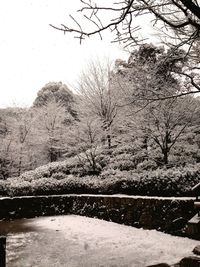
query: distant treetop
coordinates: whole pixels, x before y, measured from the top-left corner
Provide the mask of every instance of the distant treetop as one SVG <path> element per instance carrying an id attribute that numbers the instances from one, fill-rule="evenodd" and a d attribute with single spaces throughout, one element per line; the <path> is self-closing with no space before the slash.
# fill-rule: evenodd
<path id="1" fill-rule="evenodd" d="M 66 85 L 61 82 L 48 82 L 37 94 L 37 96 L 34 102 L 33 103 L 33 107 L 41 107 L 46 105 L 51 102 L 53 102 L 57 103 L 66 108 L 67 111 L 71 113 L 72 116 L 76 117 L 76 112 L 73 108 L 74 102 L 75 102 L 73 93 Z"/>

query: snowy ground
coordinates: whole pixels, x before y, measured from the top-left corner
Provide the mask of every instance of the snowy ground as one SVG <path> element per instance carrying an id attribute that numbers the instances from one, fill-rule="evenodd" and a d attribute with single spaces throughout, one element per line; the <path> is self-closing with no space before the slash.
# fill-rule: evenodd
<path id="1" fill-rule="evenodd" d="M 9 231 L 14 233 L 8 234 L 7 245 L 7 267 L 96 267 L 143 267 L 150 264 L 164 262 L 171 264 L 178 262 L 182 258 L 193 253 L 191 252 L 195 246 L 200 242 L 186 238 L 176 237 L 152 230 L 145 230 L 117 224 L 96 219 L 72 215 L 67 216 L 43 217 L 21 221 L 22 226 L 16 231 L 15 222 L 19 226 L 20 220 L 11 223 Z M 4 223 L 0 222 L 0 231 L 4 226 L 4 229 L 9 228 Z"/>

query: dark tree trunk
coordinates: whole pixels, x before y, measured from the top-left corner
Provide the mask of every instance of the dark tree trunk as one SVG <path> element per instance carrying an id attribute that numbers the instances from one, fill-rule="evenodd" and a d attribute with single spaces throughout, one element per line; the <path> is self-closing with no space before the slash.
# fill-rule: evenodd
<path id="1" fill-rule="evenodd" d="M 163 149 L 163 162 L 166 166 L 168 163 L 168 149 Z"/>
<path id="2" fill-rule="evenodd" d="M 54 152 L 50 152 L 50 162 L 58 161 L 57 160 L 57 154 Z"/>
<path id="3" fill-rule="evenodd" d="M 20 151 L 19 159 L 18 172 L 18 176 L 20 176 L 22 169 L 22 155 L 23 149 L 21 146 Z"/>
<path id="4" fill-rule="evenodd" d="M 109 134 L 107 136 L 108 146 L 109 150 L 111 147 L 111 135 Z"/>
<path id="5" fill-rule="evenodd" d="M 148 150 L 148 137 L 144 137 L 143 142 L 142 148 L 146 150 Z"/>

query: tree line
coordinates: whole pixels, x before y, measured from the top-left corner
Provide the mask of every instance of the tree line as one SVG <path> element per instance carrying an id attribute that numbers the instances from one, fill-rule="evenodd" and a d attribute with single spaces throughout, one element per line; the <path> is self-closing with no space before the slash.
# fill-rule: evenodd
<path id="1" fill-rule="evenodd" d="M 122 155 L 123 160 L 127 162 L 127 170 L 131 168 L 137 169 L 139 165 L 141 170 L 152 169 L 190 164 L 194 164 L 200 161 L 199 97 L 193 93 L 194 87 L 191 82 L 194 76 L 196 85 L 198 77 L 197 73 L 185 75 L 185 68 L 193 69 L 194 63 L 188 55 L 187 51 L 181 50 L 166 49 L 149 44 L 144 44 L 131 52 L 127 61 L 117 60 L 114 65 L 107 62 L 92 61 L 87 69 L 80 74 L 76 93 L 73 93 L 63 82 L 49 82 L 40 90 L 31 108 L 6 108 L 0 110 L 0 178 L 4 179 L 14 176 L 18 176 L 23 172 L 51 162 L 77 156 L 81 167 L 92 174 L 98 174 L 100 170 L 99 162 L 105 154 Z"/>

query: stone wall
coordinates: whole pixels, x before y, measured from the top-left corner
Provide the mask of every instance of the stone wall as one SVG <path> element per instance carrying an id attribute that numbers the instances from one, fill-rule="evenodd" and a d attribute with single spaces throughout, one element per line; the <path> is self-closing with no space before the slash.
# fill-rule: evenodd
<path id="1" fill-rule="evenodd" d="M 0 219 L 30 218 L 35 216 L 67 214 L 74 214 L 97 218 L 137 227 L 142 227 L 148 229 L 157 229 L 168 233 L 185 234 L 182 230 L 188 221 L 195 213 L 193 202 L 193 199 L 181 198 L 163 198 L 122 196 L 90 195 L 57 195 L 55 196 L 43 196 L 4 198 L 0 198 Z"/>

